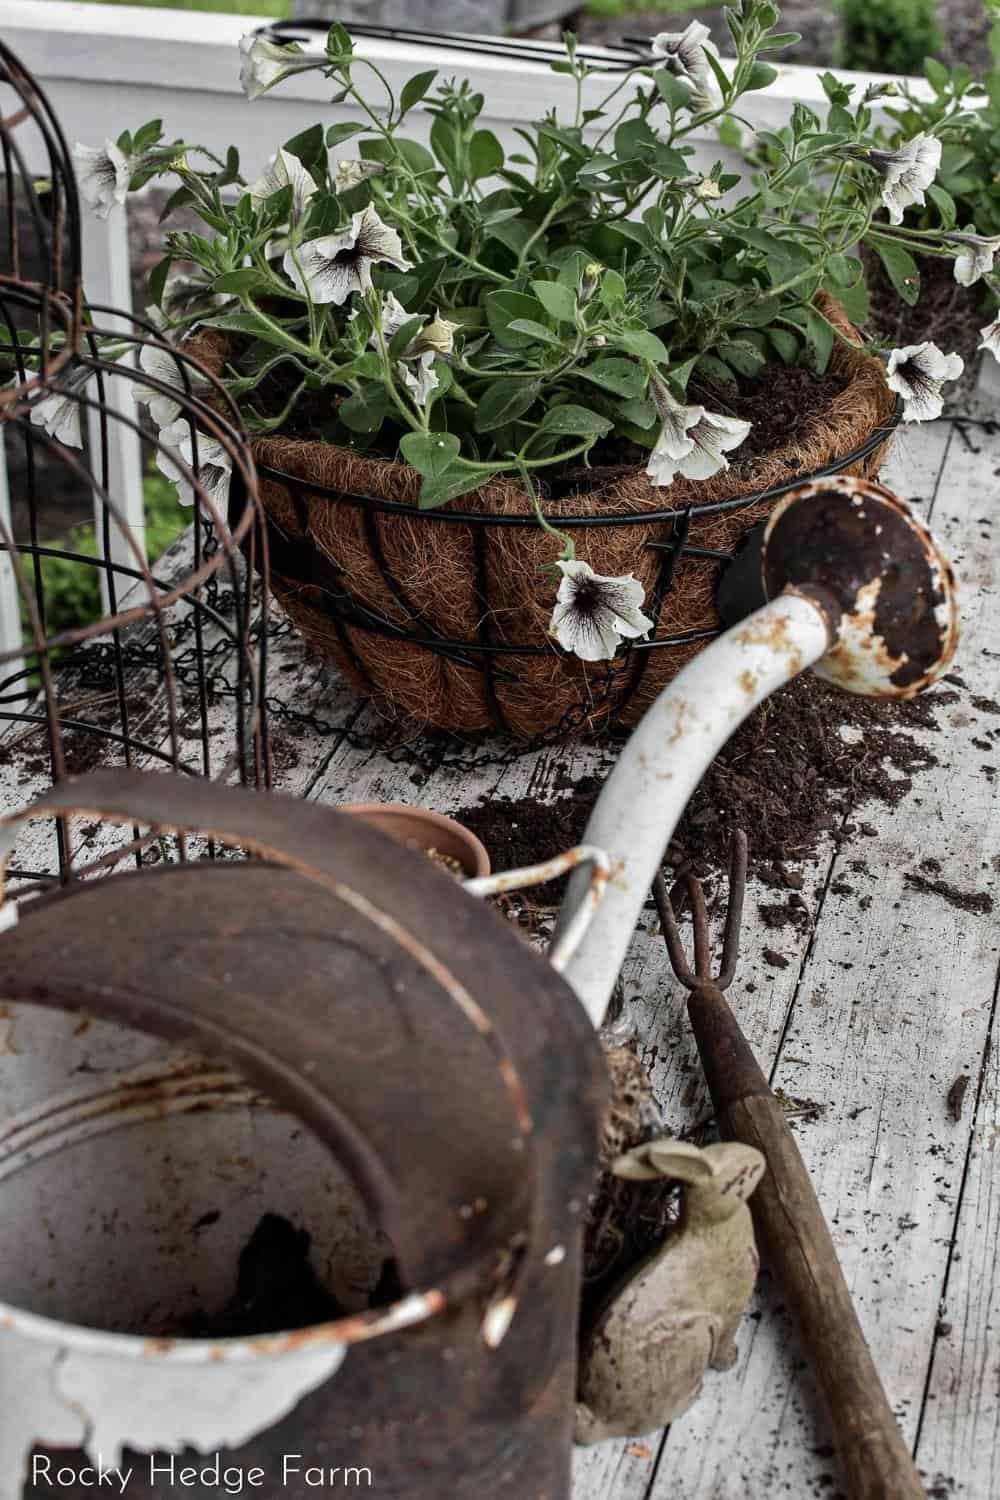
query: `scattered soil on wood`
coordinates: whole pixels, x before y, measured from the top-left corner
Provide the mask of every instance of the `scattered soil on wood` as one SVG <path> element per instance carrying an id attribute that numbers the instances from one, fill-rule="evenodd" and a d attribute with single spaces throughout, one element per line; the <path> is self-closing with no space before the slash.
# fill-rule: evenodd
<path id="1" fill-rule="evenodd" d="M 911 702 L 891 704 L 850 697 L 806 675 L 767 701 L 736 733 L 715 760 L 691 800 L 668 851 L 667 863 L 676 867 L 688 861 L 700 875 L 727 867 L 731 833 L 741 826 L 750 836 L 751 868 L 769 884 L 793 890 L 802 879 L 784 864 L 812 857 L 823 834 L 843 838 L 842 821 L 853 808 L 872 800 L 895 807 L 911 789 L 914 775 L 938 763 L 932 751 L 914 738 L 914 731 L 937 729 L 935 708 L 957 700 L 957 694 L 944 688 Z M 500 870 L 546 859 L 580 841 L 603 779 L 590 773 L 546 805 L 533 797 L 510 799 L 487 797 L 455 814 L 487 846 L 494 868 Z M 558 900 L 564 885 L 547 887 L 545 899 Z M 777 916 L 773 926 L 802 920 L 794 914 Z"/>
<path id="2" fill-rule="evenodd" d="M 984 892 L 974 892 L 964 891 L 943 879 L 930 877 L 916 872 L 906 872 L 905 883 L 908 888 L 919 893 L 940 896 L 951 905 L 965 912 L 983 915 L 991 914 L 994 905 L 992 897 Z"/>

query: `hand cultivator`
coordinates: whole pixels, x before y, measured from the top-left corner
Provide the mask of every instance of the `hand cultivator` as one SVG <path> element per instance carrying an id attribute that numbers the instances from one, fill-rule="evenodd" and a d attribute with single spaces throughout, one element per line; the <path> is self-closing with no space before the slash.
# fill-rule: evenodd
<path id="1" fill-rule="evenodd" d="M 909 697 L 941 674 L 957 643 L 952 573 L 923 526 L 886 490 L 861 481 L 833 478 L 792 493 L 771 518 L 759 548 L 741 558 L 744 615 L 667 688 L 630 739 L 596 806 L 585 844 L 557 864 L 579 864 L 553 938 L 557 972 L 417 856 L 329 809 L 162 776 L 109 771 L 61 784 L 21 817 L 86 814 L 151 830 L 184 829 L 261 857 L 119 874 L 28 903 L 0 946 L 0 1500 L 21 1500 L 40 1460 L 83 1472 L 102 1457 L 133 1469 L 128 1494 L 140 1500 L 157 1492 L 149 1465 L 191 1450 L 267 1476 L 266 1488 L 302 1500 L 315 1486 L 282 1463 L 368 1465 L 376 1494 L 565 1498 L 575 1405 L 580 1219 L 592 1178 L 605 1088 L 595 1034 L 675 822 L 718 747 L 767 695 L 810 666 L 852 691 Z M 721 996 L 734 968 L 741 864 L 721 975 L 709 980 L 707 930 L 695 885 L 695 969 L 683 963 L 669 907 L 658 889 L 667 938 L 681 974 L 723 1132 L 763 1152 L 769 1167 L 753 1206 L 763 1240 L 816 1349 L 836 1350 L 837 1375 L 851 1390 L 829 1392 L 853 1497 L 918 1495 L 921 1489 L 879 1387 L 813 1194 L 786 1128 Z M 253 1302 L 265 1229 L 277 1217 L 312 1235 L 314 1271 L 268 1309 Z M 716 1171 L 715 1158 L 689 1150 L 688 1193 Z M 538 870 L 471 882 L 472 895 L 543 877 Z M 652 1145 L 634 1171 L 680 1170 Z"/>

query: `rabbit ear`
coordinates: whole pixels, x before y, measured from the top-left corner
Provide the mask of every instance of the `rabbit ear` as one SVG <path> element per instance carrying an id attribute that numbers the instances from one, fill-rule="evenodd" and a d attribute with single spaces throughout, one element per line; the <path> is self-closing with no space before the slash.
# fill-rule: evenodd
<path id="1" fill-rule="evenodd" d="M 734 1201 L 743 1202 L 750 1197 L 766 1170 L 766 1160 L 762 1153 L 753 1147 L 737 1142 L 723 1142 L 713 1144 L 705 1148 L 704 1155 L 709 1158 L 716 1188 L 721 1197 L 733 1196 Z"/>
<path id="2" fill-rule="evenodd" d="M 615 1175 L 636 1180 L 671 1179 L 687 1183 L 707 1182 L 713 1175 L 712 1163 L 705 1153 L 696 1147 L 668 1137 L 646 1143 L 619 1158 L 612 1167 Z"/>

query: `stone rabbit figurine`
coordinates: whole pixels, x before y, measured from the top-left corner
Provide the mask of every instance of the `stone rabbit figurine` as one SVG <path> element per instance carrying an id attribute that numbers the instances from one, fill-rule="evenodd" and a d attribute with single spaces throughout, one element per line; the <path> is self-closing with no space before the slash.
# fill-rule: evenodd
<path id="1" fill-rule="evenodd" d="M 614 1173 L 634 1180 L 675 1179 L 683 1184 L 680 1220 L 660 1246 L 627 1275 L 611 1293 L 584 1339 L 581 1356 L 575 1438 L 583 1444 L 656 1430 L 682 1414 L 699 1394 L 706 1368 L 728 1369 L 736 1358 L 734 1334 L 754 1287 L 758 1264 L 751 1219 L 746 1202 L 764 1173 L 766 1162 L 756 1149 L 739 1143 L 718 1143 L 702 1149 L 670 1139 L 647 1142 L 616 1159 Z"/>

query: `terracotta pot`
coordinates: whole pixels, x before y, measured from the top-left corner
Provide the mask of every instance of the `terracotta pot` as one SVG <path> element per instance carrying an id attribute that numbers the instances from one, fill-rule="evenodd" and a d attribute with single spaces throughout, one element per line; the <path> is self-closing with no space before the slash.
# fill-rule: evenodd
<path id="1" fill-rule="evenodd" d="M 355 803 L 339 805 L 338 811 L 361 818 L 396 840 L 412 848 L 435 851 L 458 860 L 470 878 L 489 875 L 491 867 L 488 852 L 478 838 L 454 819 L 432 811 L 397 803 Z"/>

